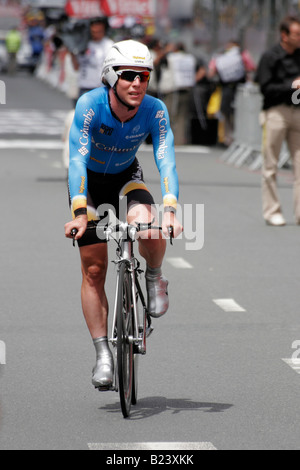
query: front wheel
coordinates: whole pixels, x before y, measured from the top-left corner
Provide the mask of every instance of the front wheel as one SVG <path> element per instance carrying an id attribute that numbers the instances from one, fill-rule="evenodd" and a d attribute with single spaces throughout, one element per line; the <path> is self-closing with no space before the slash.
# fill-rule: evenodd
<path id="1" fill-rule="evenodd" d="M 132 405 L 136 405 L 137 404 L 138 390 L 138 362 L 139 358 L 137 354 L 135 354 L 133 360 L 133 373 L 132 392 L 132 397 L 131 401 Z"/>
<path id="2" fill-rule="evenodd" d="M 121 407 L 124 418 L 129 417 L 132 402 L 133 380 L 133 344 L 132 340 L 133 332 L 133 318 L 132 311 L 133 305 L 132 301 L 131 280 L 130 274 L 127 269 L 126 262 L 120 264 L 119 277 L 117 312 L 117 359 L 119 386 L 119 391 Z"/>

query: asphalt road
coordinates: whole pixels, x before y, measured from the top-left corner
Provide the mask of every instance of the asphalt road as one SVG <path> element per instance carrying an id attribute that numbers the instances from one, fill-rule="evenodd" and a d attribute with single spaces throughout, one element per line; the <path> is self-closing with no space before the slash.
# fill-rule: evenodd
<path id="1" fill-rule="evenodd" d="M 155 331 L 149 340 L 147 356 L 140 359 L 139 384 L 139 400 L 129 420 L 123 420 L 116 392 L 98 393 L 91 385 L 91 370 L 94 364 L 94 350 L 82 316 L 80 304 L 80 269 L 78 252 L 64 236 L 64 223 L 69 220 L 65 172 L 59 147 L 63 118 L 71 105 L 65 96 L 24 74 L 9 80 L 4 76 L 7 84 L 7 104 L 0 109 L 1 213 L 0 238 L 1 267 L 0 278 L 0 450 L 78 450 L 130 447 L 142 442 L 150 448 L 194 445 L 201 449 L 235 450 L 274 449 L 299 450 L 300 375 L 296 360 L 300 346 L 299 291 L 299 228 L 294 224 L 292 208 L 292 173 L 286 169 L 279 174 L 280 192 L 288 224 L 285 228 L 268 228 L 261 219 L 260 174 L 228 166 L 220 161 L 221 150 L 213 148 L 178 149 L 177 159 L 186 236 L 167 249 L 164 271 L 170 282 L 171 305 L 168 314 L 154 323 Z M 147 149 L 139 154 L 149 186 L 160 203 L 159 179 L 151 153 Z M 108 276 L 107 291 L 110 303 L 113 299 L 115 271 L 111 263 Z M 204 246 L 201 218 L 204 204 Z"/>

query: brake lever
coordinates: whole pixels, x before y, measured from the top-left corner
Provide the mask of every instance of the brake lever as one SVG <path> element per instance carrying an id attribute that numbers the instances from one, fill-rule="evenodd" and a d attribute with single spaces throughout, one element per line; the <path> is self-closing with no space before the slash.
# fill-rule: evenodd
<path id="1" fill-rule="evenodd" d="M 175 227 L 171 226 L 167 228 L 169 229 L 168 230 L 170 239 L 170 244 L 173 245 L 174 233 L 174 228 Z"/>
<path id="2" fill-rule="evenodd" d="M 75 244 L 75 238 L 78 232 L 79 231 L 75 228 L 74 227 L 71 231 L 71 234 L 73 238 L 73 247 L 77 246 Z"/>

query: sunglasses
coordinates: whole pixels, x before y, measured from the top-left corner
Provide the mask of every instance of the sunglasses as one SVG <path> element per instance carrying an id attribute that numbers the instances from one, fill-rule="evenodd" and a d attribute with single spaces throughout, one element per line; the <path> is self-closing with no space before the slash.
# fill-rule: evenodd
<path id="1" fill-rule="evenodd" d="M 142 83 L 148 82 L 150 79 L 150 72 L 148 71 L 142 71 L 140 72 L 132 70 L 121 70 L 116 72 L 118 76 L 122 78 L 124 80 L 130 82 L 134 82 L 138 77 Z"/>

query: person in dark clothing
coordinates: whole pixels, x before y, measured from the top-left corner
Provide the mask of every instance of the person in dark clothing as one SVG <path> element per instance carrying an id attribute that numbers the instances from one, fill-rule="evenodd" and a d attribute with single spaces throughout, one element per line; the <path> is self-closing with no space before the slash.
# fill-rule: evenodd
<path id="1" fill-rule="evenodd" d="M 264 218 L 269 225 L 276 226 L 284 226 L 286 222 L 282 214 L 282 210 L 278 195 L 277 184 L 277 175 L 278 163 L 283 141 L 286 140 L 293 160 L 295 176 L 294 193 L 294 202 L 296 223 L 300 225 L 300 107 L 293 98 L 294 91 L 293 86 L 294 82 L 300 79 L 300 17 L 289 16 L 283 20 L 280 26 L 280 42 L 265 52 L 260 60 L 256 76 L 256 80 L 260 87 L 264 99 L 261 120 L 263 127 L 263 162 L 262 179 L 263 213 Z"/>

